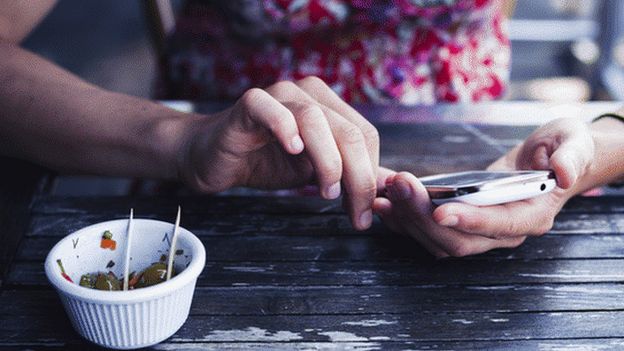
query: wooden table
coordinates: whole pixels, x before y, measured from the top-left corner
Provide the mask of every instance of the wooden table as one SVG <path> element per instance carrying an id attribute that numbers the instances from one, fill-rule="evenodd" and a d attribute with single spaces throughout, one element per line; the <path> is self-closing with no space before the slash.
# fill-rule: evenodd
<path id="1" fill-rule="evenodd" d="M 73 331 L 57 297 L 45 279 L 42 263 L 50 247 L 65 235 L 81 227 L 101 221 L 124 217 L 131 206 L 138 216 L 172 221 L 178 203 L 184 208 L 182 224 L 201 238 L 207 250 L 207 264 L 200 278 L 189 319 L 175 335 L 155 349 L 247 349 L 260 350 L 293 349 L 351 350 L 458 349 L 529 349 L 618 350 L 624 348 L 624 236 L 624 196 L 573 199 L 557 218 L 553 230 L 542 238 L 530 239 L 518 249 L 497 251 L 460 259 L 435 260 L 411 240 L 392 235 L 379 221 L 364 234 L 352 230 L 338 203 L 314 198 L 202 196 L 168 198 L 90 197 L 66 198 L 40 195 L 30 206 L 26 230 L 0 291 L 0 349 L 83 349 L 88 345 Z M 543 113 L 543 105 L 526 104 L 519 106 L 500 104 L 471 107 L 451 106 L 411 109 L 361 107 L 362 111 L 377 124 L 382 136 L 382 164 L 420 174 L 484 167 L 535 128 L 515 121 L 484 124 L 477 115 L 510 115 L 519 110 Z M 614 106 L 583 104 L 586 118 Z M 391 113 L 405 117 L 400 124 L 385 123 Z M 459 123 L 450 122 L 453 115 Z"/>

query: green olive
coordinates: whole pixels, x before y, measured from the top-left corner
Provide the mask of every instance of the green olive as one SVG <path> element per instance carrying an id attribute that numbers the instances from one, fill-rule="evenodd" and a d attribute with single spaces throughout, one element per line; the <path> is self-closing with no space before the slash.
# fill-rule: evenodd
<path id="1" fill-rule="evenodd" d="M 142 274 L 140 282 L 137 285 L 137 287 L 145 287 L 154 285 L 165 281 L 167 268 L 166 264 L 161 262 L 157 262 L 148 267 Z"/>
<path id="2" fill-rule="evenodd" d="M 112 239 L 113 235 L 109 230 L 106 230 L 103 234 L 103 238 L 106 239 L 110 239 L 108 240 Z"/>
<path id="3" fill-rule="evenodd" d="M 82 275 L 80 280 L 79 285 L 85 287 L 90 288 L 94 288 L 94 282 L 91 275 L 89 274 L 86 274 Z"/>
<path id="4" fill-rule="evenodd" d="M 120 283 L 119 281 L 111 271 L 107 274 L 101 273 L 98 274 L 95 284 L 95 289 L 109 291 L 116 291 L 121 290 Z"/>

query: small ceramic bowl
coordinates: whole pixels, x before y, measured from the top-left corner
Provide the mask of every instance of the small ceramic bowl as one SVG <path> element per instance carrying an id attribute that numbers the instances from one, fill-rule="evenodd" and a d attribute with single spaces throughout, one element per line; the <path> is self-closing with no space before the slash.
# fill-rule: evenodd
<path id="1" fill-rule="evenodd" d="M 55 245 L 46 258 L 45 265 L 46 276 L 57 291 L 75 330 L 86 339 L 101 346 L 117 349 L 132 349 L 154 345 L 173 335 L 184 323 L 188 316 L 197 279 L 205 264 L 205 249 L 199 239 L 186 229 L 180 227 L 174 261 L 175 276 L 169 280 L 153 286 L 126 291 L 104 291 L 86 288 L 78 285 L 82 274 L 113 271 L 117 277 L 123 276 L 127 220 L 114 220 L 89 226 L 70 234 Z M 151 264 L 161 260 L 162 255 L 167 255 L 173 230 L 173 224 L 155 220 L 135 219 L 131 252 L 130 271 L 142 271 Z M 112 232 L 115 243 L 115 249 L 101 247 L 102 235 L 107 230 Z M 57 260 L 61 260 L 66 276 L 62 272 Z"/>

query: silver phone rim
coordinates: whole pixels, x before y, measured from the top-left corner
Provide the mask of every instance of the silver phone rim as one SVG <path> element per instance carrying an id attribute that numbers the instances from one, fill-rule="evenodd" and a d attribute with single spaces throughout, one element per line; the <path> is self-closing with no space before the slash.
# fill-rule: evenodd
<path id="1" fill-rule="evenodd" d="M 550 179 L 556 179 L 553 171 L 503 171 L 501 172 L 495 171 L 495 173 L 506 173 L 511 176 L 499 179 L 480 181 L 459 186 L 425 185 L 431 199 L 441 199 L 457 197 L 482 191 L 496 189 L 503 189 L 507 186 L 520 184 L 533 183 L 538 183 Z M 442 178 L 451 175 L 455 175 L 481 173 L 494 173 L 491 171 L 468 171 L 466 172 L 449 173 L 426 177 L 421 178 L 421 181 L 429 181 L 436 178 Z"/>

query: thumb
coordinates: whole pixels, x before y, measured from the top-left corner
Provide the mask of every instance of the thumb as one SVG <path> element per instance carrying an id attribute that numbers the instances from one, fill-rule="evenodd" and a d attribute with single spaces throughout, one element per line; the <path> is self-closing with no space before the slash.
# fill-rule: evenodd
<path id="1" fill-rule="evenodd" d="M 550 167 L 555 173 L 557 180 L 558 186 L 563 189 L 567 189 L 573 186 L 589 164 L 590 158 L 585 157 L 585 152 L 579 147 L 579 143 L 572 140 L 567 140 L 560 145 L 551 156 L 549 160 Z"/>

